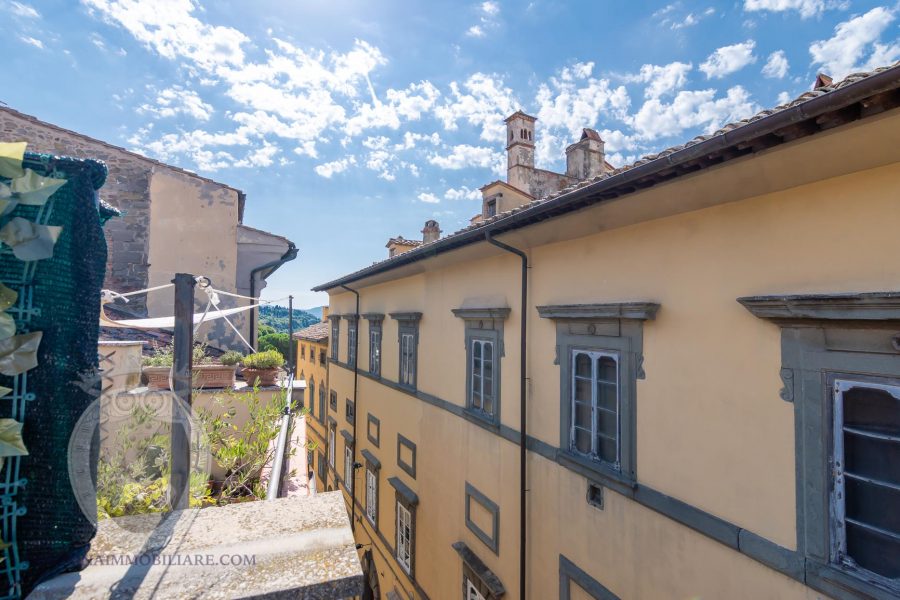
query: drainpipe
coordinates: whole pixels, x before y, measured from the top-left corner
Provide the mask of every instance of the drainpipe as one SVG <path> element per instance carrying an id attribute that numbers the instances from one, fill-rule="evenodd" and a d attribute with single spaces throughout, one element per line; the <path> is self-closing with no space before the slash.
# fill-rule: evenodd
<path id="1" fill-rule="evenodd" d="M 527 525 L 526 516 L 526 448 L 527 430 L 526 407 L 526 395 L 527 311 L 528 259 L 526 254 L 521 250 L 498 241 L 491 236 L 491 231 L 486 231 L 485 240 L 491 244 L 516 255 L 521 258 L 521 319 L 520 330 L 521 334 L 520 343 L 520 439 L 519 446 L 520 480 L 520 537 L 519 560 L 519 578 L 520 600 L 526 600 L 526 575 L 527 571 L 526 556 Z"/>
<path id="2" fill-rule="evenodd" d="M 269 275 L 276 270 L 282 265 L 295 259 L 298 254 L 298 250 L 293 242 L 289 242 L 288 250 L 278 259 L 252 269 L 249 276 L 250 280 L 250 289 L 249 296 L 256 299 L 256 274 L 266 269 L 271 269 Z M 256 347 L 256 327 L 257 318 L 251 318 L 250 325 L 250 340 Z M 256 311 L 259 309 L 252 309 Z"/>
<path id="3" fill-rule="evenodd" d="M 351 494 L 351 528 L 355 533 L 355 495 L 357 488 L 355 476 L 357 468 L 363 466 L 356 459 L 356 454 L 358 442 L 357 433 L 357 423 L 360 412 L 360 408 L 358 404 L 358 387 L 359 355 L 358 351 L 360 334 L 359 328 L 360 296 L 359 292 L 345 285 L 341 285 L 342 288 L 354 294 L 356 297 L 355 320 L 356 332 L 354 343 L 354 388 L 353 393 L 354 417 L 352 426 L 353 432 L 353 441 L 351 463 L 351 475 L 352 479 Z"/>

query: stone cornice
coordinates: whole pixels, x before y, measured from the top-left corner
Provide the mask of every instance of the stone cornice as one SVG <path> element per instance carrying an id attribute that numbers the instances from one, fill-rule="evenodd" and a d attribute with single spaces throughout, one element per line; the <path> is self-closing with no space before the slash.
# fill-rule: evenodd
<path id="1" fill-rule="evenodd" d="M 388 479 L 388 483 L 411 505 L 415 506 L 419 504 L 419 499 L 417 494 L 401 480 L 397 477 L 392 477 Z"/>
<path id="2" fill-rule="evenodd" d="M 380 460 L 376 457 L 367 449 L 363 449 L 361 452 L 362 456 L 368 461 L 374 469 L 381 469 L 381 464 Z"/>
<path id="3" fill-rule="evenodd" d="M 620 319 L 653 320 L 660 306 L 658 303 L 646 302 L 635 302 L 608 303 L 586 304 L 536 306 L 537 311 L 542 318 L 557 319 Z"/>
<path id="4" fill-rule="evenodd" d="M 741 297 L 736 300 L 754 315 L 760 318 L 776 321 L 831 320 L 885 321 L 900 320 L 900 292 L 868 292 L 864 293 L 807 295 L 776 295 Z"/>
<path id="5" fill-rule="evenodd" d="M 468 320 L 497 319 L 504 320 L 509 316 L 511 308 L 507 307 L 495 307 L 493 308 L 463 308 L 451 309 L 451 311 L 456 317 Z"/>
<path id="6" fill-rule="evenodd" d="M 362 313 L 360 316 L 367 320 L 372 321 L 383 321 L 385 316 L 383 313 L 378 313 L 370 312 L 368 313 Z"/>
<path id="7" fill-rule="evenodd" d="M 417 321 L 421 320 L 423 313 L 419 312 L 395 312 L 390 314 L 391 318 L 400 321 Z"/>

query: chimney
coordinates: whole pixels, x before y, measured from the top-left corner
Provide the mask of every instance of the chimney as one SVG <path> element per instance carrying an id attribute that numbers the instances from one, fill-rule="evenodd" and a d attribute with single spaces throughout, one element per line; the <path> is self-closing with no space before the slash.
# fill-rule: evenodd
<path id="1" fill-rule="evenodd" d="M 423 243 L 425 244 L 436 241 L 440 238 L 441 232 L 438 222 L 434 220 L 427 220 L 422 231 L 423 237 Z"/>
<path id="2" fill-rule="evenodd" d="M 607 171 L 604 148 L 605 144 L 596 130 L 584 127 L 580 140 L 566 148 L 566 160 L 567 164 L 566 175 L 579 180 L 591 179 Z"/>

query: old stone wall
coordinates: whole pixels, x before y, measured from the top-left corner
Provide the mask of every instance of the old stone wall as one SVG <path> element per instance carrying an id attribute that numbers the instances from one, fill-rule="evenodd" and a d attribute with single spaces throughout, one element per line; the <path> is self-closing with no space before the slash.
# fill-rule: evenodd
<path id="1" fill-rule="evenodd" d="M 530 183 L 529 192 L 534 198 L 538 199 L 543 198 L 552 193 L 560 190 L 572 184 L 577 182 L 577 180 L 568 176 L 542 169 L 534 169 Z"/>
<path id="2" fill-rule="evenodd" d="M 109 175 L 100 195 L 104 200 L 122 211 L 122 217 L 111 220 L 104 228 L 109 250 L 104 287 L 121 291 L 131 291 L 147 286 L 149 268 L 150 180 L 154 162 L 118 148 L 66 130 L 58 128 L 12 110 L 0 108 L 0 141 L 27 141 L 29 151 L 103 160 L 107 164 Z M 146 312 L 144 296 L 137 296 L 129 304 L 127 309 L 140 313 Z"/>

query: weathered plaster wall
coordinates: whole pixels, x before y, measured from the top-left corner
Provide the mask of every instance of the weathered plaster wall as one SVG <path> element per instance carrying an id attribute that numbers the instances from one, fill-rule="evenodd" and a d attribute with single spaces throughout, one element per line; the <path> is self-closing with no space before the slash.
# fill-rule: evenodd
<path id="1" fill-rule="evenodd" d="M 110 221 L 104 228 L 109 250 L 105 286 L 120 291 L 136 290 L 146 286 L 149 270 L 150 179 L 153 166 L 152 162 L 109 145 L 52 126 L 16 112 L 0 107 L 0 141 L 27 141 L 29 151 L 103 160 L 109 168 L 109 175 L 101 192 L 102 199 L 123 211 L 123 216 Z M 129 305 L 129 309 L 140 311 L 144 308 L 144 297 L 135 297 Z"/>

